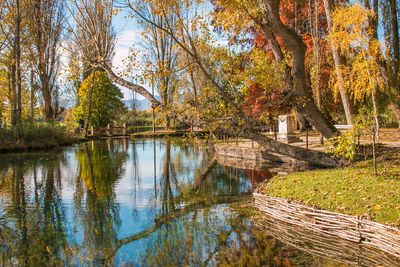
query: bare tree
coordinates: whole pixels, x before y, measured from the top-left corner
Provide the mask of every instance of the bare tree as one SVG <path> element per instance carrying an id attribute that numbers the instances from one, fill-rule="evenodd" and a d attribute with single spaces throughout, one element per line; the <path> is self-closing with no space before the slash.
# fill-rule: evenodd
<path id="1" fill-rule="evenodd" d="M 29 13 L 31 20 L 28 26 L 33 46 L 32 52 L 34 61 L 35 71 L 38 77 L 40 90 L 42 94 L 44 105 L 44 118 L 49 121 L 57 117 L 62 111 L 55 108 L 54 97 L 53 98 L 59 72 L 60 62 L 60 55 L 61 39 L 65 24 L 64 7 L 64 2 L 60 0 L 33 0 L 31 3 L 31 7 Z"/>
<path id="2" fill-rule="evenodd" d="M 75 29 L 70 29 L 70 32 L 74 35 L 72 39 L 74 47 L 78 52 L 83 68 L 83 80 L 89 77 L 90 73 L 97 71 L 101 69 L 93 62 L 102 62 L 110 66 L 114 55 L 114 51 L 116 34 L 111 25 L 112 21 L 113 1 L 103 0 L 95 1 L 95 2 L 88 0 L 71 0 L 73 9 L 70 9 L 70 13 L 75 23 Z M 84 123 L 85 135 L 87 135 L 91 117 L 91 110 L 95 78 L 95 74 L 94 72 L 89 94 L 88 113 Z"/>

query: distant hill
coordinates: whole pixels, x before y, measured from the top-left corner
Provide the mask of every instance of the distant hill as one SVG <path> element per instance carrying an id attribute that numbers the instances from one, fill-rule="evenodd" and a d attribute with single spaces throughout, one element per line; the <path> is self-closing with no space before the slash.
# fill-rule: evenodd
<path id="1" fill-rule="evenodd" d="M 137 110 L 139 111 L 143 111 L 151 108 L 151 106 L 147 99 L 146 101 L 146 99 L 141 100 L 132 99 L 128 100 L 123 100 L 124 105 L 130 110 L 132 110 L 132 104 L 135 103 L 136 109 Z M 156 99 L 160 100 L 160 97 L 156 96 Z"/>

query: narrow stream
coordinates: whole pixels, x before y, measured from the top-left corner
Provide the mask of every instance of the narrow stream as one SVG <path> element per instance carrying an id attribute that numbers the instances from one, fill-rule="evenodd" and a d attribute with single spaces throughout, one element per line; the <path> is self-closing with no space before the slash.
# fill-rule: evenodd
<path id="1" fill-rule="evenodd" d="M 197 148 L 177 146 L 166 140 L 148 140 L 132 141 L 124 139 L 89 142 L 55 151 L 0 155 L 0 266 L 185 266 L 214 266 L 218 265 L 233 266 L 335 266 L 339 263 L 365 266 L 359 259 L 363 252 L 345 253 L 347 261 L 336 258 L 337 252 L 333 255 L 306 251 L 319 245 L 306 240 L 296 242 L 296 235 L 284 236 L 299 231 L 269 220 L 267 224 L 260 222 L 260 215 L 251 209 L 251 193 L 260 181 L 273 177 L 273 172 L 268 169 L 237 169 L 232 166 L 223 166 L 215 162 L 213 155 Z M 383 265 L 394 262 L 379 252 L 367 251 L 366 257 L 378 258 Z M 312 241 L 317 239 L 306 234 Z"/>

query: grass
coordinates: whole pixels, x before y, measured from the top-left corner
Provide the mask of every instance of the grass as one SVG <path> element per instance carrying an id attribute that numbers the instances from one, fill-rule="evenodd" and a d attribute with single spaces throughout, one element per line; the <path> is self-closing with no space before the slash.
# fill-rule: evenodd
<path id="1" fill-rule="evenodd" d="M 373 171 L 373 165 L 372 161 L 366 161 L 358 163 L 351 167 L 343 169 L 339 169 L 319 170 L 296 173 L 288 175 L 280 175 L 275 177 L 269 182 L 260 187 L 260 192 L 273 196 L 290 199 L 305 205 L 316 206 L 322 209 L 352 215 L 363 215 L 372 220 L 382 223 L 398 226 L 400 225 L 400 155 L 396 154 L 392 159 L 384 161 L 378 163 L 378 175 L 374 178 Z"/>
<path id="2" fill-rule="evenodd" d="M 29 150 L 49 148 L 73 143 L 76 139 L 72 135 L 66 128 L 66 127 L 55 124 L 41 123 L 28 123 L 24 124 L 20 124 L 14 128 L 4 128 L 0 129 L 0 151 L 10 151 Z"/>

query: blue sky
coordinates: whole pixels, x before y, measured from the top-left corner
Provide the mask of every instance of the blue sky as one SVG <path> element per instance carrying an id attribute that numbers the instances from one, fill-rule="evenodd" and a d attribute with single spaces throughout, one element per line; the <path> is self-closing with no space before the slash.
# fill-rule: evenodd
<path id="1" fill-rule="evenodd" d="M 141 30 L 135 20 L 127 17 L 128 13 L 126 11 L 122 11 L 117 15 L 113 18 L 113 26 L 117 33 L 117 40 L 115 52 L 115 56 L 113 62 L 113 66 L 115 70 L 122 70 L 123 68 L 122 60 L 128 56 L 130 48 L 134 45 L 137 47 L 140 46 L 140 41 L 142 38 L 141 34 Z M 120 87 L 124 95 L 124 99 L 132 99 L 132 91 L 126 88 Z M 142 96 L 138 95 L 137 94 L 136 99 L 144 99 Z M 138 74 L 134 72 L 133 75 Z"/>
<path id="2" fill-rule="evenodd" d="M 123 68 L 122 60 L 128 57 L 129 51 L 132 47 L 134 45 L 136 49 L 140 49 L 144 50 L 141 44 L 141 40 L 143 40 L 141 27 L 137 23 L 135 19 L 128 17 L 129 13 L 125 9 L 117 15 L 113 17 L 113 26 L 117 33 L 117 40 L 115 52 L 115 56 L 113 62 L 113 67 L 117 72 L 122 70 Z M 207 16 L 207 13 L 213 8 L 209 2 L 205 2 L 202 6 L 199 11 L 204 12 L 204 16 Z M 124 99 L 132 99 L 132 91 L 126 88 L 120 87 L 124 95 Z M 133 76 L 140 75 L 140 72 L 136 71 L 132 71 Z M 139 84 L 147 88 L 150 92 L 151 90 L 148 85 L 144 84 Z M 136 95 L 136 99 L 145 99 L 141 95 Z M 227 41 L 221 39 L 218 43 L 225 44 Z"/>

